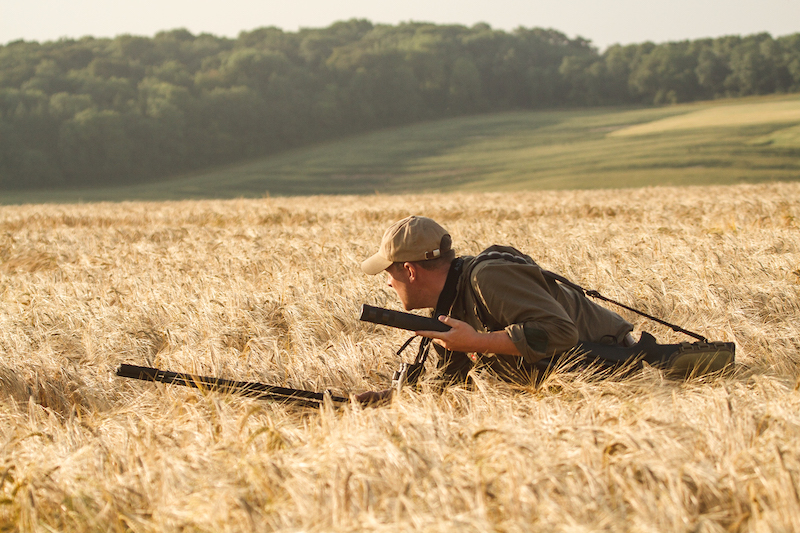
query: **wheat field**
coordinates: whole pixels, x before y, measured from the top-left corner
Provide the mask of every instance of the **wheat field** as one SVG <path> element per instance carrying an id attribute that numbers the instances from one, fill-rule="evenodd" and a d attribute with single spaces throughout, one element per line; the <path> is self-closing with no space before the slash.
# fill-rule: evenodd
<path id="1" fill-rule="evenodd" d="M 0 531 L 133 531 L 137 532 L 224 531 L 548 531 L 797 531 L 800 525 L 800 183 L 715 187 L 490 194 L 318 197 L 192 202 L 0 206 Z M 450 230 L 460 254 L 473 254 L 494 243 L 513 245 L 581 285 L 710 337 L 737 343 L 737 369 L 730 375 L 676 381 L 649 367 L 626 379 L 600 379 L 590 372 L 555 372 L 537 387 L 512 387 L 477 372 L 474 389 L 451 387 L 439 393 L 424 379 L 420 391 L 405 390 L 386 407 L 307 408 L 114 377 L 120 362 L 344 394 L 385 387 L 400 360 L 394 353 L 406 334 L 357 321 L 360 303 L 400 308 L 382 276 L 364 276 L 357 265 L 376 250 L 384 227 L 412 212 L 433 217 Z M 639 331 L 648 330 L 665 342 L 691 340 L 623 311 Z"/>

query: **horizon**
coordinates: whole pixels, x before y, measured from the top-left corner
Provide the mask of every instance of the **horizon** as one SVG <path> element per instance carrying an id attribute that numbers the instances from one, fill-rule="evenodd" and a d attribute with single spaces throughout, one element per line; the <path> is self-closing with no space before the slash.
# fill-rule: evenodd
<path id="1" fill-rule="evenodd" d="M 456 4 L 411 0 L 401 6 L 377 4 L 366 0 L 344 0 L 334 5 L 318 0 L 302 0 L 289 5 L 251 0 L 232 0 L 226 3 L 225 16 L 221 16 L 215 2 L 162 1 L 144 0 L 135 4 L 115 4 L 94 0 L 76 0 L 68 5 L 56 0 L 21 1 L 13 0 L 0 7 L 0 46 L 21 40 L 40 43 L 89 37 L 110 38 L 126 34 L 150 37 L 162 31 L 185 29 L 196 35 L 205 33 L 220 37 L 236 38 L 240 33 L 263 27 L 273 26 L 292 33 L 304 28 L 325 28 L 338 21 L 363 18 L 375 24 L 396 25 L 405 22 L 432 23 L 438 25 L 456 24 L 468 26 L 483 22 L 498 30 L 511 31 L 518 27 L 552 28 L 572 38 L 585 38 L 601 51 L 615 44 L 631 44 L 645 42 L 667 42 L 763 33 L 778 37 L 800 32 L 796 21 L 800 20 L 800 3 L 789 0 L 743 0 L 723 2 L 719 0 L 677 0 L 667 5 L 626 0 L 614 0 L 601 5 L 591 0 L 573 0 L 555 5 L 542 1 L 498 0 L 487 9 L 486 3 L 470 0 Z M 40 15 L 43 11 L 49 14 L 44 20 Z"/>

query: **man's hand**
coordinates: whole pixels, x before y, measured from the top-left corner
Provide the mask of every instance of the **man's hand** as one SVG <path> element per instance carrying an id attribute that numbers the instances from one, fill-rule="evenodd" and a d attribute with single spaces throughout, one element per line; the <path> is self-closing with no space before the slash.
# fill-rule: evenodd
<path id="1" fill-rule="evenodd" d="M 439 321 L 451 327 L 451 329 L 445 332 L 431 331 L 416 331 L 415 334 L 433 339 L 434 342 L 451 351 L 470 352 L 484 352 L 479 348 L 483 347 L 483 338 L 484 334 L 478 333 L 472 326 L 467 323 L 448 316 L 442 315 L 438 317 Z"/>
<path id="2" fill-rule="evenodd" d="M 470 324 L 451 317 L 442 315 L 438 317 L 440 321 L 452 328 L 447 332 L 428 331 L 416 331 L 417 335 L 430 338 L 436 343 L 448 350 L 468 353 L 521 355 L 505 330 L 486 333 L 477 332 Z"/>

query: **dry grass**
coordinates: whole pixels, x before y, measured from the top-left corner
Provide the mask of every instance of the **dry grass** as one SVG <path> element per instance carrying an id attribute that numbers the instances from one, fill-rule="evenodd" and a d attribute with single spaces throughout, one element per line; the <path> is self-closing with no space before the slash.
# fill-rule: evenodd
<path id="1" fill-rule="evenodd" d="M 587 192 L 351 197 L 0 207 L 0 531 L 761 531 L 791 531 L 800 523 L 800 306 L 800 184 Z M 414 211 L 443 221 L 465 254 L 495 242 L 515 245 L 579 283 L 716 339 L 737 341 L 740 366 L 733 376 L 684 382 L 668 380 L 651 368 L 628 380 L 597 380 L 590 373 L 553 375 L 539 389 L 518 390 L 479 375 L 477 390 L 409 391 L 384 408 L 307 409 L 119 379 L 111 375 L 120 362 L 344 393 L 384 387 L 398 362 L 393 353 L 404 334 L 357 322 L 359 303 L 397 306 L 382 279 L 363 276 L 356 265 L 374 250 L 385 225 Z M 629 316 L 665 341 L 683 338 Z"/>
<path id="2" fill-rule="evenodd" d="M 737 103 L 730 105 L 714 106 L 685 114 L 653 121 L 648 123 L 631 126 L 611 132 L 610 136 L 626 136 L 659 133 L 667 131 L 705 128 L 743 126 L 778 123 L 790 123 L 800 121 L 800 99 L 793 98 L 785 101 L 767 101 L 755 103 Z"/>

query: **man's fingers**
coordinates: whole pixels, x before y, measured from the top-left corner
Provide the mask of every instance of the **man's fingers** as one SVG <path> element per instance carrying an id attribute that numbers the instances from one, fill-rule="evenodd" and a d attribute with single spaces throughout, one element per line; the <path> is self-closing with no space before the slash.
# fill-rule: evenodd
<path id="1" fill-rule="evenodd" d="M 441 336 L 443 332 L 433 331 L 415 331 L 414 333 L 415 335 L 429 338 L 436 339 L 442 338 Z"/>

